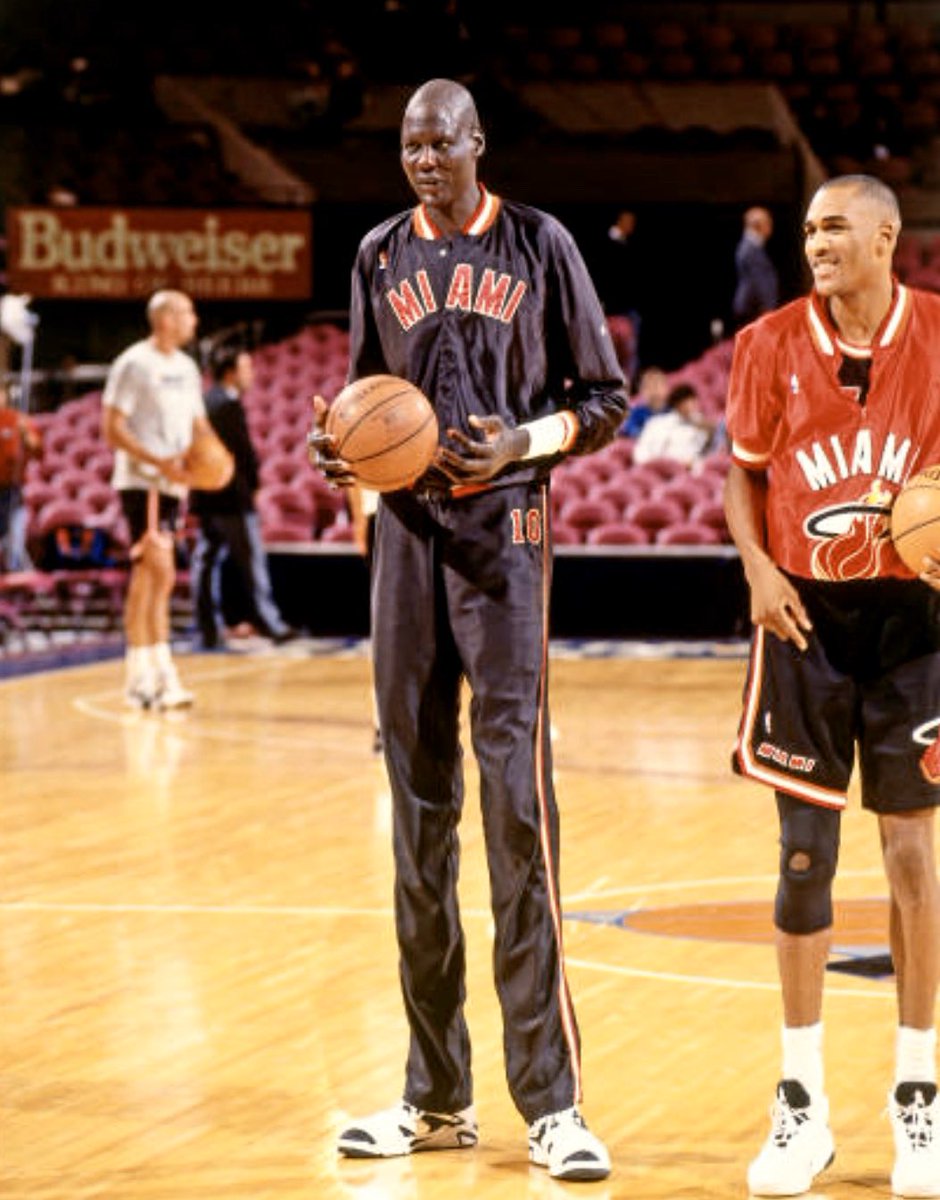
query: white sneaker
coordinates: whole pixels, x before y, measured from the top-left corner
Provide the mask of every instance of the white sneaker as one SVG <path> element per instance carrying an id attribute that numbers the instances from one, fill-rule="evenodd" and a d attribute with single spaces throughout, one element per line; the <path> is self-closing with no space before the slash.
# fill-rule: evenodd
<path id="1" fill-rule="evenodd" d="M 148 710 L 155 706 L 158 690 L 156 681 L 153 676 L 140 675 L 127 681 L 124 696 L 126 706 L 140 710 Z"/>
<path id="2" fill-rule="evenodd" d="M 472 1105 L 454 1114 L 434 1113 L 418 1109 L 402 1100 L 398 1105 L 371 1115 L 346 1128 L 339 1136 L 338 1149 L 341 1154 L 351 1157 L 395 1157 L 425 1151 L 470 1148 L 478 1143 L 478 1126 Z"/>
<path id="3" fill-rule="evenodd" d="M 528 1133 L 530 1162 L 548 1168 L 550 1176 L 557 1179 L 586 1181 L 607 1178 L 611 1168 L 609 1155 L 603 1143 L 589 1131 L 578 1109 L 574 1107 L 541 1117 L 531 1124 Z"/>
<path id="4" fill-rule="evenodd" d="M 156 706 L 163 710 L 177 709 L 191 706 L 195 699 L 194 693 L 182 685 L 175 666 L 158 672 L 157 683 Z"/>
<path id="5" fill-rule="evenodd" d="M 771 1109 L 772 1129 L 759 1154 L 748 1167 L 747 1180 L 750 1194 L 761 1196 L 788 1196 L 801 1194 L 809 1190 L 816 1175 L 831 1163 L 834 1157 L 834 1141 L 828 1124 L 829 1102 L 824 1096 L 812 1101 L 805 1088 L 796 1079 L 778 1082 L 775 1101 Z"/>
<path id="6" fill-rule="evenodd" d="M 894 1136 L 896 1156 L 891 1178 L 892 1192 L 896 1195 L 906 1197 L 940 1197 L 940 1101 L 936 1084 L 903 1081 L 888 1097 L 888 1109 Z"/>

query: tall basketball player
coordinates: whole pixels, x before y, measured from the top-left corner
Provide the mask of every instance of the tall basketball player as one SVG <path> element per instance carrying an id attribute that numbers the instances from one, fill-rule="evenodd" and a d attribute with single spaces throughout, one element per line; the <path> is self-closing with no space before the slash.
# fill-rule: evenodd
<path id="1" fill-rule="evenodd" d="M 548 486 L 550 468 L 568 454 L 585 454 L 612 440 L 627 410 L 622 378 L 593 285 L 569 233 L 548 215 L 492 194 L 476 179 L 485 139 L 471 95 L 454 81 L 434 80 L 417 89 L 406 107 L 401 132 L 401 161 L 418 205 L 371 230 L 361 244 L 352 279 L 350 380 L 379 372 L 406 377 L 430 397 L 447 438 L 430 473 L 412 489 L 382 495 L 377 514 L 373 590 L 373 653 L 380 726 L 394 803 L 395 903 L 404 1001 L 411 1032 L 402 1102 L 346 1128 L 338 1142 L 342 1154 L 386 1156 L 473 1146 L 477 1141 L 469 1036 L 464 1017 L 464 940 L 457 906 L 458 830 L 464 791 L 458 725 L 461 683 L 466 678 L 472 694 L 471 733 L 481 775 L 481 799 L 495 922 L 494 976 L 504 1019 L 506 1068 L 511 1094 L 528 1127 L 529 1157 L 559 1179 L 601 1179 L 610 1172 L 609 1153 L 582 1121 L 579 1033 L 564 971 L 558 870 L 559 822 L 552 781 L 547 684 L 548 598 L 551 562 Z M 349 474 L 324 433 L 322 401 L 312 442 L 318 464 L 333 481 L 349 482 Z"/>

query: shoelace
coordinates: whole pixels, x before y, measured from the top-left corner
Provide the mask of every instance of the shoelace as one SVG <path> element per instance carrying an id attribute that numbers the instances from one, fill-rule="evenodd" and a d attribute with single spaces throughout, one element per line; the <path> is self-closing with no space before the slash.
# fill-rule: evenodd
<path id="1" fill-rule="evenodd" d="M 537 1141 L 542 1142 L 554 1131 L 562 1127 L 564 1121 L 560 1115 L 553 1115 L 543 1119 L 536 1128 L 534 1136 Z M 576 1109 L 565 1116 L 565 1121 L 569 1120 L 578 1127 L 586 1129 L 586 1123 L 579 1111 Z"/>
<path id="2" fill-rule="evenodd" d="M 771 1108 L 772 1130 L 771 1136 L 775 1145 L 780 1148 L 786 1148 L 789 1143 L 798 1133 L 801 1126 L 809 1120 L 809 1109 L 794 1109 L 784 1100 L 778 1097 Z"/>
<path id="3" fill-rule="evenodd" d="M 934 1133 L 932 1114 L 932 1106 L 925 1103 L 922 1093 L 918 1091 L 915 1095 L 915 1099 L 908 1105 L 899 1107 L 899 1115 L 911 1147 L 915 1151 L 930 1149 L 933 1143 Z"/>

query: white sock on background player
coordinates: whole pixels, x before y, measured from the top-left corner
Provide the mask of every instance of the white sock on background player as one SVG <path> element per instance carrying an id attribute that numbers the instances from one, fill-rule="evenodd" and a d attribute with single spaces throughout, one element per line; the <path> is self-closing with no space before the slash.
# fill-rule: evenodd
<path id="1" fill-rule="evenodd" d="M 149 708 L 154 702 L 158 686 L 158 674 L 153 652 L 154 646 L 127 646 L 125 660 L 125 700 L 130 706 L 138 708 Z"/>
<path id="2" fill-rule="evenodd" d="M 154 665 L 150 646 L 128 646 L 125 657 L 126 677 L 128 684 L 132 683 L 143 676 L 153 673 Z"/>

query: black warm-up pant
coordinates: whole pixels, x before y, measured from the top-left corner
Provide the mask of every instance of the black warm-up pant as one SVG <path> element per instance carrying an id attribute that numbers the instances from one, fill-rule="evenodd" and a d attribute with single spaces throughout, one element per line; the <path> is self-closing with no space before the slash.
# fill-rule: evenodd
<path id="1" fill-rule="evenodd" d="M 472 743 L 481 775 L 481 804 L 495 925 L 494 972 L 503 1017 L 506 1070 L 512 1098 L 527 1121 L 573 1105 L 580 1096 L 579 1038 L 563 969 L 558 874 L 558 816 L 552 784 L 547 687 L 547 627 L 550 574 L 546 488 L 535 483 L 511 485 L 459 499 L 423 500 L 404 492 L 383 498 L 376 522 L 372 628 L 376 691 L 394 811 L 395 905 L 403 995 L 411 1032 L 404 1098 L 421 1109 L 451 1113 L 472 1102 L 469 1034 L 464 1017 L 465 951 L 457 898 L 463 779 L 458 727 L 462 678 L 469 682 Z"/>

